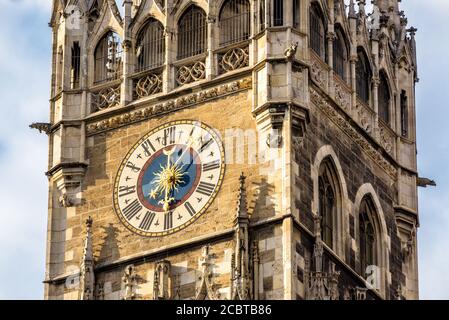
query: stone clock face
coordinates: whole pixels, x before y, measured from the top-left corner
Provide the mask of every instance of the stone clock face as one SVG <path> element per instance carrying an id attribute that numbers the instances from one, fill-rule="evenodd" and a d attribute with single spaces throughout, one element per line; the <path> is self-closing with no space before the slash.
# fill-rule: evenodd
<path id="1" fill-rule="evenodd" d="M 222 182 L 224 171 L 224 152 L 222 143 L 215 131 L 202 123 L 187 120 L 168 123 L 152 130 L 139 140 L 130 150 L 120 165 L 114 188 L 114 207 L 121 221 L 131 230 L 143 236 L 160 236 L 175 232 L 185 227 L 197 219 L 208 207 L 216 196 Z"/>

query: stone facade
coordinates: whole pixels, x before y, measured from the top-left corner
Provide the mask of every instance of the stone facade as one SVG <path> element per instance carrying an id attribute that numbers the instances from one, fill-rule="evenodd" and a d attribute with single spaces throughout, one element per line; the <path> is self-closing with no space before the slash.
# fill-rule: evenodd
<path id="1" fill-rule="evenodd" d="M 45 299 L 418 299 L 416 230 L 419 224 L 417 208 L 417 183 L 414 88 L 417 80 L 415 28 L 406 29 L 407 21 L 396 0 L 376 0 L 374 14 L 368 19 L 364 0 L 348 1 L 349 9 L 339 0 L 315 0 L 283 1 L 281 25 L 274 17 L 272 0 L 248 1 L 250 37 L 226 46 L 219 44 L 221 6 L 230 1 L 174 1 L 124 0 L 124 17 L 113 0 L 76 1 L 54 0 L 50 25 L 53 32 L 53 63 L 50 122 L 32 125 L 49 135 L 49 204 L 45 291 Z M 150 130 L 171 121 L 184 119 L 197 120 L 213 128 L 220 134 L 225 148 L 226 168 L 221 188 L 206 212 L 192 224 L 172 234 L 159 237 L 143 237 L 130 231 L 120 222 L 113 204 L 114 183 L 122 160 L 135 143 Z M 177 59 L 177 21 L 192 3 L 203 10 L 207 18 L 207 51 L 191 58 Z M 137 71 L 137 35 L 150 17 L 162 23 L 165 48 L 162 65 L 143 73 Z M 101 83 L 96 82 L 96 45 L 110 29 L 121 39 L 120 76 Z M 321 195 L 321 178 L 324 163 L 329 163 L 333 188 L 331 245 L 325 232 Z M 365 262 L 361 212 L 367 197 L 371 204 L 374 230 L 372 271 L 362 270 Z M 323 25 L 324 59 L 310 46 L 312 10 L 319 10 Z M 357 89 L 360 52 L 365 52 L 369 73 L 369 100 L 363 102 Z M 344 78 L 333 66 L 338 35 L 345 39 Z M 389 79 L 388 121 L 380 117 L 382 77 Z"/>

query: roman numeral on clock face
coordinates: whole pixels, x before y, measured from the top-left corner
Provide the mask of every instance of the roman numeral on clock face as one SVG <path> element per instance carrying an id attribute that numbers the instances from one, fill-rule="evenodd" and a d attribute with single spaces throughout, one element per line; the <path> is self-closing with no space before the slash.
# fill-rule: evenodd
<path id="1" fill-rule="evenodd" d="M 142 208 L 142 206 L 136 198 L 134 201 L 133 201 L 124 208 L 123 211 L 122 211 L 127 220 L 131 220 Z"/>
<path id="2" fill-rule="evenodd" d="M 176 127 L 170 127 L 164 130 L 164 136 L 162 140 L 162 144 L 165 146 L 167 146 L 169 144 L 174 144 L 176 140 Z"/>
<path id="3" fill-rule="evenodd" d="M 214 141 L 211 137 L 210 139 L 202 144 L 199 151 L 200 153 L 207 149 L 213 142 Z"/>
<path id="4" fill-rule="evenodd" d="M 173 226 L 173 212 L 171 211 L 164 213 L 164 229 L 167 230 L 172 228 Z"/>
<path id="5" fill-rule="evenodd" d="M 211 162 L 203 164 L 203 171 L 208 171 L 212 170 L 217 169 L 220 167 L 220 160 L 216 160 Z"/>
<path id="6" fill-rule="evenodd" d="M 196 213 L 196 211 L 190 203 L 189 201 L 186 201 L 184 205 L 186 209 L 190 215 L 190 216 L 194 216 Z"/>
<path id="7" fill-rule="evenodd" d="M 200 182 L 196 191 L 197 192 L 204 195 L 208 196 L 212 195 L 213 192 L 215 188 L 215 185 L 207 182 L 202 182 L 204 181 Z"/>
<path id="8" fill-rule="evenodd" d="M 135 186 L 119 186 L 119 197 L 121 197 L 129 195 L 135 193 Z"/>
<path id="9" fill-rule="evenodd" d="M 138 167 L 131 162 L 129 160 L 126 166 L 126 167 L 130 168 L 133 172 L 138 172 L 142 169 L 139 167 Z"/>
<path id="10" fill-rule="evenodd" d="M 149 230 L 152 224 L 156 214 L 153 212 L 147 211 L 145 214 L 145 215 L 139 226 L 139 228 L 143 229 L 144 230 Z"/>
<path id="11" fill-rule="evenodd" d="M 156 151 L 153 145 L 149 139 L 146 139 L 141 145 L 144 150 L 144 153 L 146 157 L 152 156 L 150 155 Z"/>

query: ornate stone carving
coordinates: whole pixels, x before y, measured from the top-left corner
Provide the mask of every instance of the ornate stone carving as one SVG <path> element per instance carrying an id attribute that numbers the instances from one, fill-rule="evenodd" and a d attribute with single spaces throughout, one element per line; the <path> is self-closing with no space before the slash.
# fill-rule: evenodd
<path id="1" fill-rule="evenodd" d="M 132 300 L 136 299 L 137 295 L 136 293 L 137 285 L 137 275 L 135 272 L 134 265 L 128 265 L 125 269 L 122 278 L 122 300 Z"/>
<path id="2" fill-rule="evenodd" d="M 247 45 L 246 47 L 242 48 L 236 47 L 238 48 L 233 48 L 229 50 L 224 54 L 219 57 L 219 65 L 221 73 L 232 71 L 249 65 L 249 49 Z"/>
<path id="3" fill-rule="evenodd" d="M 343 88 L 340 84 L 336 83 L 335 86 L 335 99 L 337 103 L 340 107 L 346 111 L 350 111 L 351 96 L 349 92 Z"/>
<path id="4" fill-rule="evenodd" d="M 141 98 L 149 96 L 158 93 L 162 92 L 162 75 L 160 74 L 148 74 L 138 79 L 135 84 L 135 94 L 137 98 Z"/>
<path id="5" fill-rule="evenodd" d="M 214 255 L 210 253 L 210 247 L 211 246 L 207 245 L 203 247 L 202 252 L 201 263 L 202 271 L 201 282 L 196 295 L 195 300 L 205 300 L 207 299 L 212 300 L 216 300 L 220 299 L 220 295 L 216 289 L 213 280 L 213 270 L 212 268 Z"/>
<path id="6" fill-rule="evenodd" d="M 93 221 L 90 216 L 85 222 L 86 228 L 86 235 L 83 254 L 82 260 L 80 268 L 80 300 L 93 300 L 94 298 L 95 283 L 94 268 L 93 246 L 92 241 L 92 227 Z"/>
<path id="7" fill-rule="evenodd" d="M 68 207 L 72 207 L 74 204 L 72 200 L 70 198 L 67 193 L 63 193 L 59 198 L 59 202 L 61 206 L 62 207 L 66 208 Z"/>
<path id="8" fill-rule="evenodd" d="M 110 108 L 120 104 L 120 85 L 117 86 L 105 88 L 95 93 L 92 93 L 92 112 L 95 112 Z"/>
<path id="9" fill-rule="evenodd" d="M 292 44 L 285 49 L 284 51 L 284 55 L 287 59 L 291 59 L 295 56 L 297 49 L 298 45 L 297 41 L 295 44 Z"/>
<path id="10" fill-rule="evenodd" d="M 171 266 L 170 262 L 166 260 L 163 260 L 156 263 L 154 272 L 153 291 L 153 300 L 166 300 L 171 298 L 171 291 L 170 274 Z"/>
<path id="11" fill-rule="evenodd" d="M 357 131 L 352 125 L 327 102 L 325 98 L 312 88 L 310 88 L 311 101 L 324 113 L 344 132 L 376 163 L 395 180 L 397 179 L 397 169 L 387 161 L 381 153 L 369 142 L 360 134 Z"/>
<path id="12" fill-rule="evenodd" d="M 315 230 L 315 241 L 313 253 L 315 271 L 310 271 L 310 263 L 308 259 L 306 259 L 306 275 L 305 279 L 306 291 L 306 300 L 339 300 L 338 280 L 341 271 L 336 271 L 334 262 L 330 262 L 328 272 L 323 272 L 323 243 L 321 238 L 320 221 L 319 216 L 315 216 L 314 220 Z"/>
<path id="13" fill-rule="evenodd" d="M 369 114 L 365 107 L 361 104 L 357 104 L 356 107 L 356 111 L 358 123 L 366 132 L 370 133 L 372 132 L 372 128 Z"/>
<path id="14" fill-rule="evenodd" d="M 251 298 L 250 291 L 249 264 L 249 237 L 248 232 L 249 222 L 249 218 L 247 210 L 247 199 L 245 183 L 246 176 L 242 173 L 239 179 L 240 185 L 237 206 L 237 210 L 235 222 L 235 245 L 232 262 L 231 271 L 232 278 L 231 281 L 231 300 L 247 300 Z"/>
<path id="15" fill-rule="evenodd" d="M 390 132 L 386 128 L 382 127 L 379 128 L 379 133 L 380 143 L 383 148 L 389 153 L 391 153 L 393 150 L 394 138 Z"/>
<path id="16" fill-rule="evenodd" d="M 312 80 L 316 82 L 321 88 L 326 89 L 327 87 L 327 83 L 326 72 L 322 69 L 320 65 L 317 61 L 313 61 L 310 68 L 311 72 L 311 76 Z"/>
<path id="17" fill-rule="evenodd" d="M 187 65 L 181 66 L 178 68 L 176 76 L 176 81 L 180 86 L 200 80 L 205 79 L 206 75 L 206 67 L 204 62 L 202 61 L 197 61 L 195 62 Z"/>
<path id="18" fill-rule="evenodd" d="M 129 112 L 103 120 L 92 123 L 87 126 L 87 130 L 88 134 L 92 134 L 108 130 L 154 117 L 158 115 L 177 110 L 199 103 L 205 102 L 214 99 L 251 88 L 252 84 L 251 78 L 246 78 L 241 80 L 233 82 L 180 97 L 176 99 L 167 100 L 166 102 L 143 108 L 142 109 Z"/>
<path id="19" fill-rule="evenodd" d="M 33 124 L 29 125 L 30 128 L 39 130 L 39 133 L 45 132 L 44 133 L 48 134 L 50 133 L 51 125 L 50 123 L 31 123 Z"/>

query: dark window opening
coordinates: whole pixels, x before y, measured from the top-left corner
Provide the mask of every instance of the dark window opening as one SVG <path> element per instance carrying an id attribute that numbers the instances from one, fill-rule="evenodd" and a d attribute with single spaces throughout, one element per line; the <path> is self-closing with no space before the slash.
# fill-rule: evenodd
<path id="1" fill-rule="evenodd" d="M 158 21 L 154 19 L 150 19 L 141 30 L 137 38 L 136 48 L 137 72 L 155 68 L 163 65 L 165 60 L 165 41 L 163 25 Z"/>
<path id="2" fill-rule="evenodd" d="M 78 89 L 80 86 L 80 69 L 81 53 L 79 43 L 77 40 L 73 45 L 71 49 L 71 70 L 70 74 L 71 80 L 71 89 Z"/>
<path id="3" fill-rule="evenodd" d="M 379 116 L 385 123 L 389 124 L 390 120 L 390 113 L 389 115 L 390 107 L 390 93 L 388 83 L 386 76 L 382 73 L 381 72 L 380 81 L 380 82 L 378 90 L 378 112 Z"/>
<path id="4" fill-rule="evenodd" d="M 293 28 L 299 29 L 300 27 L 300 0 L 293 0 Z"/>
<path id="5" fill-rule="evenodd" d="M 283 24 L 283 0 L 274 0 L 273 7 L 273 25 L 276 26 L 282 26 Z"/>
<path id="6" fill-rule="evenodd" d="M 321 13 L 319 9 L 315 5 L 311 7 L 310 16 L 310 36 L 309 34 L 310 40 L 310 46 L 314 52 L 324 60 L 326 60 L 325 53 L 325 35 L 324 20 Z"/>
<path id="7" fill-rule="evenodd" d="M 403 89 L 401 92 L 400 100 L 401 120 L 401 134 L 404 138 L 408 136 L 408 101 L 406 93 Z"/>
<path id="8" fill-rule="evenodd" d="M 369 97 L 370 81 L 371 75 L 369 66 L 368 61 L 361 49 L 358 53 L 358 58 L 356 66 L 356 91 L 358 96 L 362 102 L 369 103 Z"/>
<path id="9" fill-rule="evenodd" d="M 249 38 L 250 32 L 250 3 L 246 0 L 228 0 L 223 6 L 220 12 L 219 20 L 220 38 L 220 45 L 222 46 L 246 40 Z"/>
<path id="10" fill-rule="evenodd" d="M 122 73 L 122 48 L 121 41 L 119 37 L 115 32 L 109 31 L 99 42 L 95 50 L 95 83 L 99 83 L 119 79 Z"/>
<path id="11" fill-rule="evenodd" d="M 178 59 L 181 59 L 197 55 L 205 52 L 207 45 L 207 32 L 206 15 L 202 9 L 192 5 L 186 11 L 179 20 L 178 27 Z"/>

